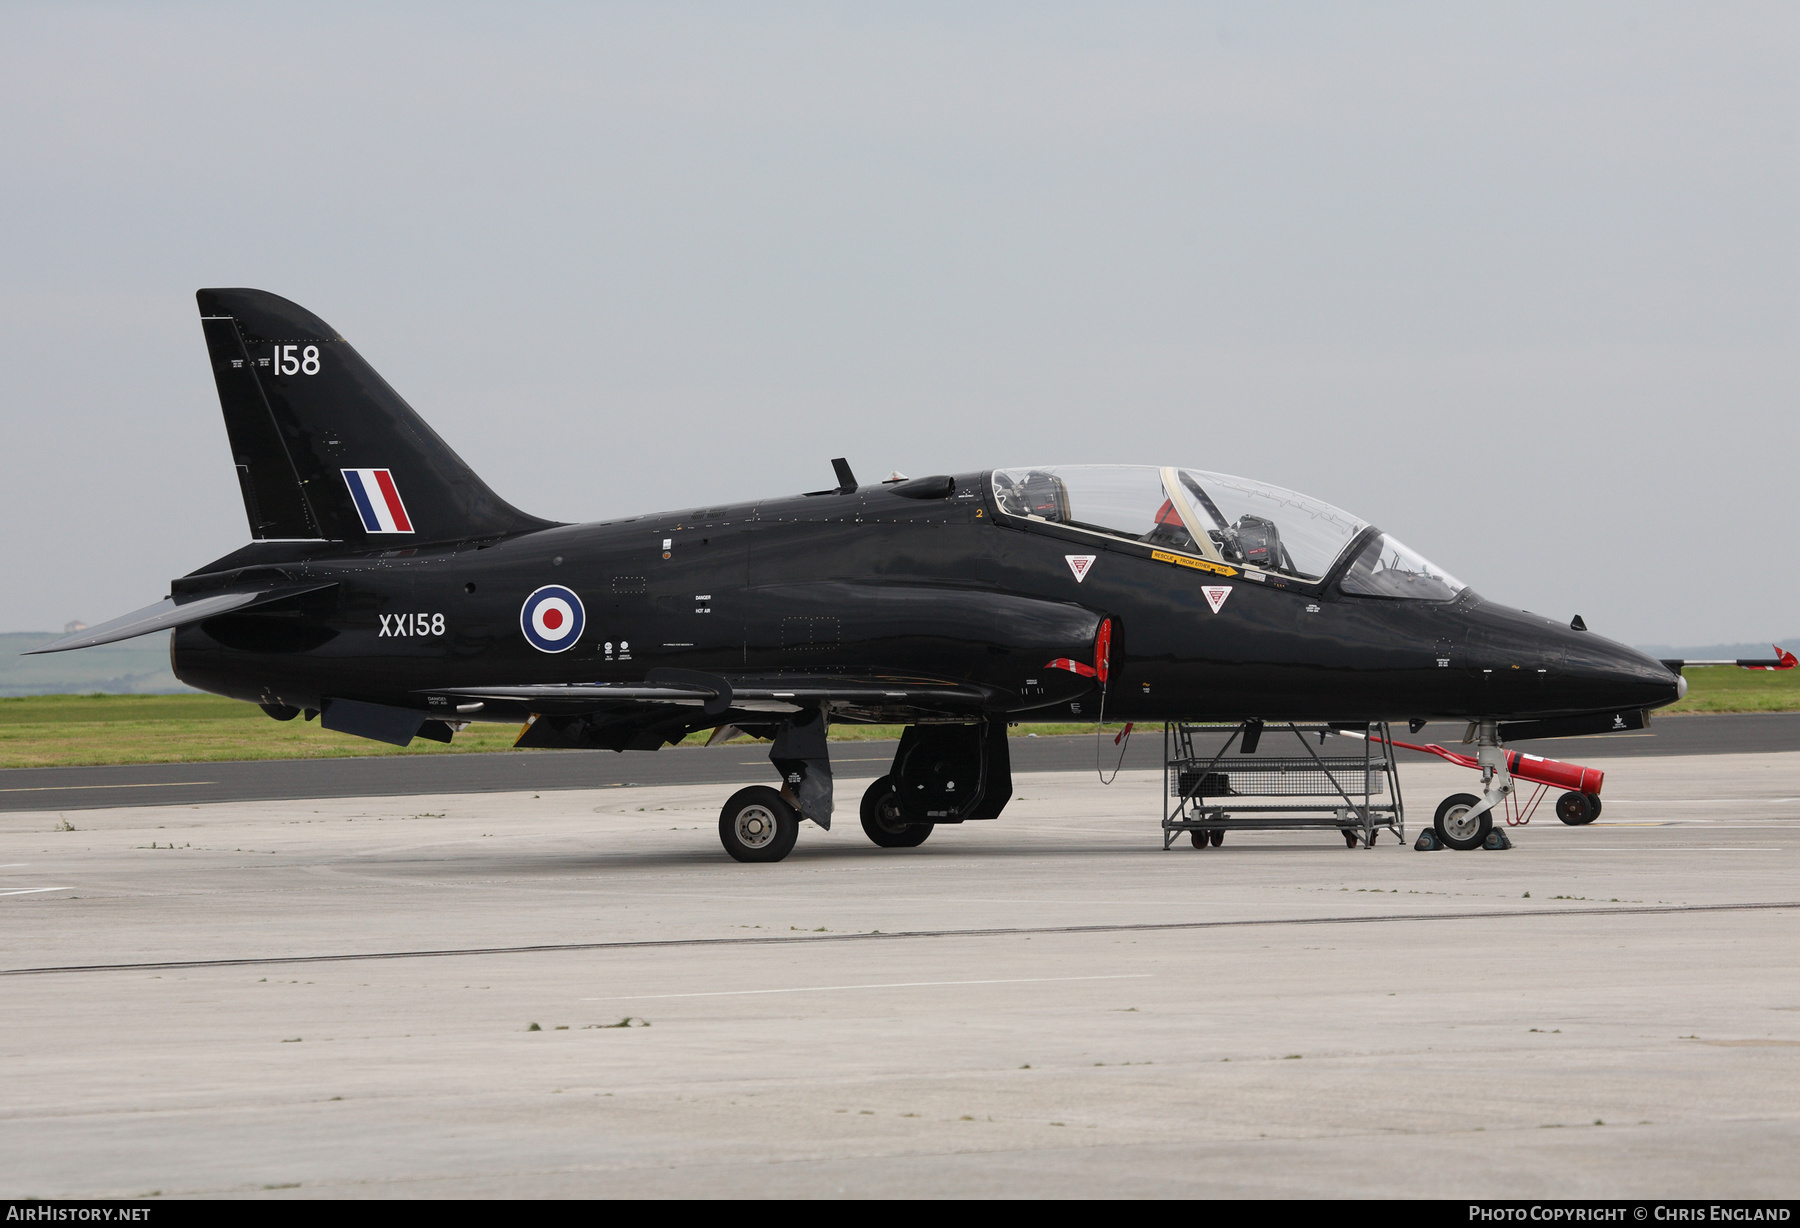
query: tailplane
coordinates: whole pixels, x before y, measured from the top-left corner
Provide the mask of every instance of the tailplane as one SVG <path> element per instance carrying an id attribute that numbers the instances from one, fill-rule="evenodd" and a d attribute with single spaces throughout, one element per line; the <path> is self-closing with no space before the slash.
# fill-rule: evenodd
<path id="1" fill-rule="evenodd" d="M 553 523 L 522 513 L 495 494 L 345 340 L 321 319 L 286 299 L 255 289 L 202 289 L 197 299 L 253 539 L 330 540 L 361 546 L 404 545 L 505 535 L 548 527 Z"/>

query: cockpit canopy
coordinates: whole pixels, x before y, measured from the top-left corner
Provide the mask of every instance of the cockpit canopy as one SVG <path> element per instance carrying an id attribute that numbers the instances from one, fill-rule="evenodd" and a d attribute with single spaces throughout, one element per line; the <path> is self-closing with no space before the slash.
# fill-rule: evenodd
<path id="1" fill-rule="evenodd" d="M 1354 544 L 1357 555 L 1342 580 L 1343 591 L 1366 596 L 1431 600 L 1452 599 L 1464 585 L 1388 535 L 1376 532 L 1365 522 L 1333 506 L 1286 489 L 1230 475 L 1174 467 L 1079 465 L 997 470 L 992 475 L 995 501 L 1002 514 L 1127 540 L 1220 563 L 1263 571 L 1311 584 L 1322 582 Z"/>

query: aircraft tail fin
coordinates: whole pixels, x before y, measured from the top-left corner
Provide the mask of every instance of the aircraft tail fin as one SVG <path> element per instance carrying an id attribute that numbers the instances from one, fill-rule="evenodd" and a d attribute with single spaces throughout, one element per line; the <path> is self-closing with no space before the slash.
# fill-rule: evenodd
<path id="1" fill-rule="evenodd" d="M 523 513 L 498 497 L 336 331 L 310 312 L 278 296 L 256 289 L 201 289 L 197 299 L 253 539 L 327 539 L 361 545 L 401 545 L 502 535 L 549 527 L 552 523 Z"/>

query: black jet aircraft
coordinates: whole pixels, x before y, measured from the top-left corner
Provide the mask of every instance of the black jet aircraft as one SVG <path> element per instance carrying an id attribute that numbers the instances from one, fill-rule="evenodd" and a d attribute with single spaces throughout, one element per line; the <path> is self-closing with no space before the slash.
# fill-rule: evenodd
<path id="1" fill-rule="evenodd" d="M 905 725 L 892 766 L 862 800 L 863 828 L 882 847 L 918 846 L 936 825 L 997 818 L 1011 796 L 1007 725 L 1028 721 L 1206 719 L 1368 723 L 1443 717 L 1472 723 L 1484 790 L 1437 820 L 1452 847 L 1478 847 L 1511 783 L 1505 740 L 1636 727 L 1686 690 L 1677 670 L 1586 630 L 1491 603 L 1384 531 L 1321 501 L 1257 481 L 1181 466 L 1042 465 L 860 484 L 841 460 L 831 489 L 570 525 L 521 512 L 494 493 L 333 328 L 297 304 L 256 289 L 204 289 L 197 298 L 252 541 L 174 582 L 162 602 L 40 649 L 58 652 L 172 628 L 172 670 L 192 687 L 258 704 L 275 720 L 319 719 L 327 729 L 404 746 L 417 736 L 447 742 L 470 721 L 522 723 L 519 747 L 651 750 L 709 728 L 768 736 L 781 787 L 745 787 L 723 806 L 720 839 L 738 861 L 780 861 L 793 847 L 802 817 L 828 828 L 834 808 L 825 730 L 831 721 Z"/>

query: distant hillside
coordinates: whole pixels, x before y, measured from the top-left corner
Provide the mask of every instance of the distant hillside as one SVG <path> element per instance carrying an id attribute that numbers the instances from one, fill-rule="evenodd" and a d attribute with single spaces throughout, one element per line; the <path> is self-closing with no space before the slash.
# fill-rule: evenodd
<path id="1" fill-rule="evenodd" d="M 60 633 L 0 633 L 0 697 L 52 694 L 81 694 L 99 692 L 114 694 L 178 693 L 192 691 L 175 678 L 169 667 L 169 633 L 164 633 L 71 652 L 29 657 L 18 654 L 60 637 Z"/>

